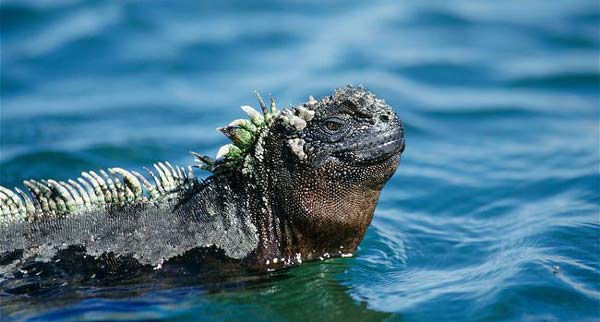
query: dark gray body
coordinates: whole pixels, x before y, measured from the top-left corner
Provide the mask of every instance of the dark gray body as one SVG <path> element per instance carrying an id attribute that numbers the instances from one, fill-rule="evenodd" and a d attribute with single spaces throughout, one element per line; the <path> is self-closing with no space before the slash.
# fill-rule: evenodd
<path id="1" fill-rule="evenodd" d="M 129 256 L 143 265 L 157 266 L 169 259 L 183 254 L 193 248 L 213 246 L 223 250 L 227 256 L 236 259 L 243 259 L 258 246 L 256 228 L 247 213 L 242 213 L 237 206 L 240 202 L 239 197 L 230 189 L 211 189 L 220 182 L 211 179 L 201 183 L 195 179 L 176 193 L 176 198 L 165 199 L 159 203 L 142 202 L 129 204 L 108 206 L 105 210 L 84 211 L 74 216 L 66 216 L 62 218 L 42 219 L 32 223 L 26 222 L 14 223 L 10 229 L 0 229 L 0 254 L 15 250 L 24 250 L 23 258 L 35 257 L 38 261 L 51 261 L 58 251 L 73 245 L 83 246 L 90 256 L 98 257 L 104 253 L 112 253 L 116 256 Z"/>

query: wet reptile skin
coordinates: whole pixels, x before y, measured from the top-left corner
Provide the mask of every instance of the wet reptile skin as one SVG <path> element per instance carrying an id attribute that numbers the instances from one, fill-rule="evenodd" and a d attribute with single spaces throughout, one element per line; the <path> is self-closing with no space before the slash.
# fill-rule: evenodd
<path id="1" fill-rule="evenodd" d="M 137 173 L 115 168 L 100 175 L 91 172 L 76 181 L 64 183 L 47 180 L 26 182 L 29 193 L 2 188 L 2 222 L 0 226 L 0 274 L 17 276 L 35 267 L 53 265 L 43 274 L 74 273 L 115 276 L 133 271 L 179 270 L 182 263 L 192 267 L 208 266 L 271 270 L 299 264 L 305 261 L 352 255 L 370 223 L 381 190 L 397 168 L 405 145 L 402 123 L 391 107 L 362 87 L 346 86 L 319 100 L 311 99 L 306 103 L 287 110 L 277 111 L 273 102 L 270 110 L 260 99 L 262 114 L 244 107 L 251 120 L 236 121 L 221 130 L 235 143 L 221 150 L 216 160 L 197 154 L 201 167 L 214 173 L 204 181 L 196 179 L 188 169 L 162 164 L 156 165 L 155 183 L 150 183 Z"/>

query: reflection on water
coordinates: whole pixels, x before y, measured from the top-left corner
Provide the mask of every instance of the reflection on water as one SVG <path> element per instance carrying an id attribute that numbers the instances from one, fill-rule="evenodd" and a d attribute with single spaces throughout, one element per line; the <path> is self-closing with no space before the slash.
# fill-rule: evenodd
<path id="1" fill-rule="evenodd" d="M 337 280 L 336 276 L 343 273 L 348 267 L 347 263 L 339 260 L 335 260 L 324 264 L 307 264 L 305 268 L 289 272 L 290 276 L 275 283 L 248 288 L 234 293 L 228 292 L 213 294 L 210 298 L 225 304 L 244 307 L 250 305 L 249 309 L 255 312 L 251 315 L 259 316 L 266 321 L 380 321 L 392 315 L 369 309 L 366 300 L 356 300 L 348 294 L 349 288 Z M 269 312 L 269 315 L 262 316 L 261 312 Z M 300 305 L 305 309 L 300 310 L 296 307 Z M 238 314 L 229 317 L 233 320 Z"/>
<path id="2" fill-rule="evenodd" d="M 348 269 L 348 264 L 341 260 L 336 259 L 323 263 L 308 263 L 301 270 L 295 269 L 261 275 L 249 274 L 225 278 L 202 279 L 190 278 L 168 278 L 144 277 L 116 283 L 87 285 L 72 285 L 66 281 L 49 288 L 22 296 L 7 297 L 3 305 L 4 312 L 19 317 L 46 311 L 35 319 L 42 320 L 58 318 L 67 320 L 74 319 L 82 321 L 102 319 L 153 319 L 187 321 L 197 321 L 199 314 L 197 306 L 206 306 L 207 310 L 201 313 L 204 321 L 219 321 L 243 318 L 258 321 L 313 321 L 317 320 L 336 321 L 381 321 L 393 314 L 369 309 L 366 301 L 357 301 L 349 295 L 349 288 L 338 280 L 337 275 L 342 274 Z M 302 304 L 304 310 L 293 309 Z M 64 307 L 57 311 L 56 307 Z"/>

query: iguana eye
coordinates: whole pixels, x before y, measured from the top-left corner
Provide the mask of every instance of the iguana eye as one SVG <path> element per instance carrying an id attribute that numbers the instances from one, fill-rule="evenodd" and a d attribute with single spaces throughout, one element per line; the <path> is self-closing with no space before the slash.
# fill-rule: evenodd
<path id="1" fill-rule="evenodd" d="M 335 118 L 329 118 L 324 121 L 324 126 L 327 131 L 331 133 L 335 133 L 341 130 L 345 127 L 345 123 L 341 119 Z"/>

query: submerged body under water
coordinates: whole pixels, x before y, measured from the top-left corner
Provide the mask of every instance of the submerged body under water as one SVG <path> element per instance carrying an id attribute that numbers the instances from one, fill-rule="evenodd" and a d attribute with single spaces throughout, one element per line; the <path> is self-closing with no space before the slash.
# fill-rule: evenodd
<path id="1" fill-rule="evenodd" d="M 402 3 L 392 1 L 294 4 L 268 1 L 250 6 L 243 2 L 215 5 L 122 2 L 44 1 L 5 1 L 0 5 L 2 50 L 0 128 L 0 185 L 12 187 L 27 179 L 64 179 L 78 176 L 81 171 L 117 166 L 136 170 L 162 159 L 185 165 L 192 162 L 189 149 L 212 155 L 226 141 L 214 128 L 241 116 L 238 105 L 253 103 L 252 89 L 273 94 L 281 105 L 304 102 L 307 95 L 321 96 L 346 83 L 363 84 L 393 105 L 405 124 L 407 147 L 399 169 L 383 191 L 373 222 L 355 256 L 305 264 L 295 268 L 264 274 L 240 274 L 207 280 L 200 275 L 161 279 L 151 275 L 122 280 L 73 286 L 67 279 L 23 296 L 29 290 L 0 290 L 0 316 L 7 321 L 165 320 L 242 321 L 594 321 L 600 310 L 598 123 L 598 58 L 600 9 L 595 1 L 474 3 L 470 1 Z"/>

